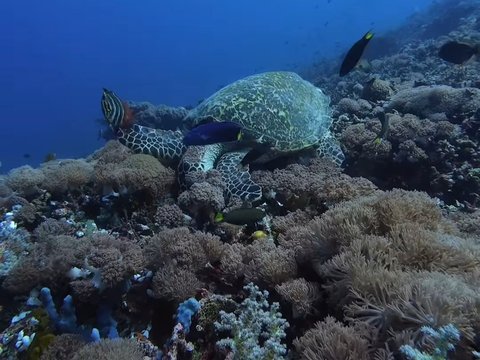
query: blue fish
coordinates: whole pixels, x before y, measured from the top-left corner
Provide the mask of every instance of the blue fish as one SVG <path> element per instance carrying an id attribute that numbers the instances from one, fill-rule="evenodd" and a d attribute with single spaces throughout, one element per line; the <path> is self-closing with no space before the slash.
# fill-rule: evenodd
<path id="1" fill-rule="evenodd" d="M 188 132 L 183 139 L 183 143 L 188 146 L 193 145 L 204 145 L 227 142 L 237 141 L 242 140 L 243 134 L 241 125 L 233 122 L 211 122 L 199 125 Z"/>

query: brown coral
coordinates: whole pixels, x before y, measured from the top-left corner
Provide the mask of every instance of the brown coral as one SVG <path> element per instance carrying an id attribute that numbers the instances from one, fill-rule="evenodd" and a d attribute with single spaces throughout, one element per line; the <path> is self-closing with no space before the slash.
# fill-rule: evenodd
<path id="1" fill-rule="evenodd" d="M 122 193 L 126 193 L 145 192 L 150 198 L 155 199 L 168 195 L 175 181 L 174 170 L 165 167 L 153 156 L 141 154 L 135 154 L 129 156 L 119 163 L 106 163 L 100 162 L 95 165 L 95 182 L 101 188 L 105 189 L 109 188 Z"/>
<path id="2" fill-rule="evenodd" d="M 315 283 L 306 281 L 304 278 L 297 278 L 275 286 L 275 290 L 282 296 L 282 298 L 291 304 L 294 318 L 304 317 L 313 313 L 314 311 L 313 305 L 320 297 L 320 287 Z"/>
<path id="3" fill-rule="evenodd" d="M 366 360 L 371 359 L 368 355 L 369 351 L 368 339 L 368 335 L 365 331 L 353 326 L 346 326 L 329 315 L 324 320 L 315 324 L 315 327 L 309 330 L 300 338 L 294 341 L 294 345 L 302 360 L 316 360 L 320 359 L 329 360 L 347 359 Z"/>
<path id="4" fill-rule="evenodd" d="M 45 189 L 53 194 L 62 194 L 72 190 L 80 190 L 86 185 L 93 181 L 94 171 L 93 165 L 81 159 L 74 160 L 70 159 L 66 160 L 51 161 L 43 164 L 40 169 L 44 175 L 45 179 L 42 185 Z"/>
<path id="5" fill-rule="evenodd" d="M 84 360 L 105 359 L 128 360 L 143 360 L 144 357 L 139 345 L 134 340 L 121 338 L 123 339 L 103 339 L 98 342 L 86 345 L 73 355 L 72 360 Z"/>

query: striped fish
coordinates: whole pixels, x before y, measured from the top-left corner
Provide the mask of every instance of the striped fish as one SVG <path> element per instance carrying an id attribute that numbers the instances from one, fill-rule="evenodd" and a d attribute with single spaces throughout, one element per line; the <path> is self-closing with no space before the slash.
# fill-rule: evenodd
<path id="1" fill-rule="evenodd" d="M 101 105 L 103 114 L 106 120 L 113 130 L 117 130 L 120 128 L 126 128 L 133 124 L 134 117 L 132 111 L 126 103 L 121 101 L 120 99 L 114 92 L 104 88 L 103 91 L 103 95 L 101 101 Z"/>

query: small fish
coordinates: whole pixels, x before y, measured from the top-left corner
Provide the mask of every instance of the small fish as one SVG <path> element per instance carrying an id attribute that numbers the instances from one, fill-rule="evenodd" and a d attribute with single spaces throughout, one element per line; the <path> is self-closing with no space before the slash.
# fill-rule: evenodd
<path id="1" fill-rule="evenodd" d="M 102 111 L 105 119 L 112 129 L 116 131 L 120 128 L 125 128 L 130 126 L 134 121 L 134 116 L 133 112 L 130 108 L 127 103 L 121 101 L 120 99 L 114 92 L 104 88 L 102 97 L 101 102 Z"/>
<path id="2" fill-rule="evenodd" d="M 252 149 L 247 153 L 241 161 L 241 165 L 244 166 L 251 163 L 255 162 L 257 160 L 269 151 L 271 150 L 271 146 L 268 144 L 259 143 L 254 145 Z"/>
<path id="3" fill-rule="evenodd" d="M 252 239 L 257 240 L 264 238 L 266 238 L 268 235 L 265 231 L 261 230 L 257 230 L 251 235 Z"/>
<path id="4" fill-rule="evenodd" d="M 241 125 L 233 122 L 211 122 L 203 124 L 197 126 L 188 132 L 183 139 L 183 143 L 188 146 L 195 145 L 204 145 L 227 142 L 238 141 L 242 140 L 243 134 Z"/>
<path id="5" fill-rule="evenodd" d="M 389 131 L 389 123 L 390 119 L 389 116 L 383 113 L 380 113 L 379 118 L 380 122 L 381 120 L 382 127 L 380 132 L 374 140 L 373 142 L 377 145 L 381 144 L 383 140 L 387 138 Z"/>
<path id="6" fill-rule="evenodd" d="M 28 153 L 24 153 L 26 154 L 23 154 L 23 156 L 26 160 L 27 159 L 31 158 L 31 155 Z"/>
<path id="7" fill-rule="evenodd" d="M 266 214 L 264 210 L 256 208 L 240 208 L 231 211 L 225 214 L 221 213 L 217 213 L 215 217 L 215 222 L 224 222 L 237 225 L 243 225 L 256 223 L 264 218 Z"/>
<path id="8" fill-rule="evenodd" d="M 439 50 L 438 55 L 442 60 L 456 64 L 462 64 L 466 62 L 470 59 L 475 55 L 479 54 L 480 47 L 468 44 L 455 41 L 449 41 L 441 46 Z"/>
<path id="9" fill-rule="evenodd" d="M 52 153 L 47 153 L 44 158 L 44 162 L 48 162 L 51 161 L 56 160 L 57 156 L 56 153 L 50 152 Z"/>
<path id="10" fill-rule="evenodd" d="M 344 76 L 350 72 L 358 63 L 367 45 L 374 35 L 371 31 L 369 31 L 349 49 L 341 65 L 339 75 Z"/>

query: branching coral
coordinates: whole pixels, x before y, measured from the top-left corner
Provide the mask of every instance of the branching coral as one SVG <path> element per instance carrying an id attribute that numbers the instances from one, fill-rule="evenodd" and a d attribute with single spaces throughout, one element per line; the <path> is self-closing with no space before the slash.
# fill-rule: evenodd
<path id="1" fill-rule="evenodd" d="M 243 288 L 250 293 L 248 297 L 242 302 L 234 313 L 227 313 L 224 311 L 220 311 L 220 321 L 215 322 L 215 327 L 218 332 L 227 332 L 232 336 L 217 341 L 217 347 L 224 350 L 226 354 L 231 353 L 230 358 L 236 360 L 281 359 L 286 355 L 286 347 L 281 342 L 286 335 L 285 330 L 289 325 L 287 321 L 283 319 L 280 312 L 278 303 L 269 304 L 267 300 L 269 293 L 266 291 L 260 291 L 258 287 L 251 283 Z"/>

